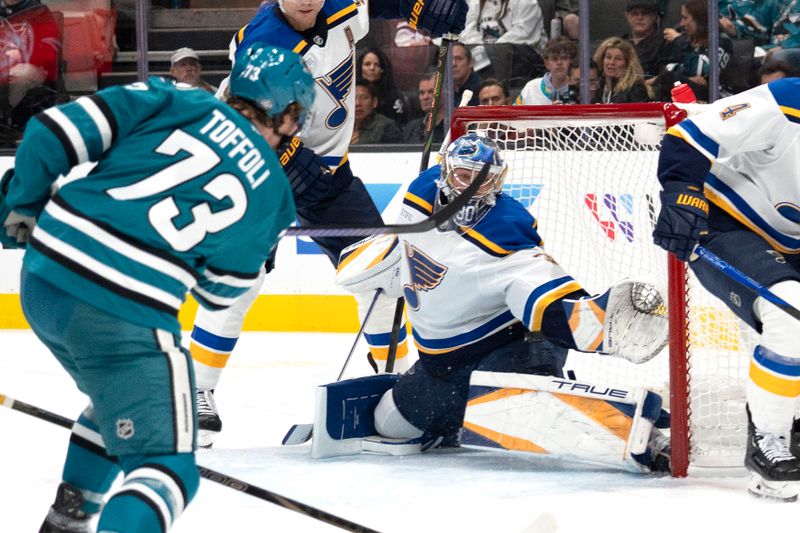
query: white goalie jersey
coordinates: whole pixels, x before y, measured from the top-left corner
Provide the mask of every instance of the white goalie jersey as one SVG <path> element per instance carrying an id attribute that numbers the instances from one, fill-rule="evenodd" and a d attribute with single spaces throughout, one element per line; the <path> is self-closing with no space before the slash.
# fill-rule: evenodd
<path id="1" fill-rule="evenodd" d="M 582 289 L 542 248 L 534 218 L 514 199 L 501 194 L 496 204 L 476 226 L 462 232 L 433 230 L 424 233 L 399 235 L 396 243 L 388 239 L 384 242 L 385 253 L 379 254 L 375 263 L 394 252 L 399 260 L 399 280 L 387 282 L 392 286 L 382 288 L 405 297 L 413 329 L 414 339 L 420 352 L 428 355 L 447 354 L 476 343 L 509 326 L 520 323 L 527 329 L 539 331 L 545 310 L 554 301 Z M 400 218 L 404 224 L 416 222 L 431 216 L 436 190 L 435 181 L 441 170 L 436 166 L 422 173 L 410 186 L 406 194 Z M 338 276 L 339 283 L 345 285 L 360 281 L 345 272 L 349 259 L 343 255 Z"/>

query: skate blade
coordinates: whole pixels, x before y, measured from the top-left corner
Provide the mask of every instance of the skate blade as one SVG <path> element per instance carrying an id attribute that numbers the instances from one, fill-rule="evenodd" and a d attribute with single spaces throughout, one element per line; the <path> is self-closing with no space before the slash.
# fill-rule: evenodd
<path id="1" fill-rule="evenodd" d="M 210 449 L 213 445 L 215 439 L 218 432 L 216 432 L 205 430 L 198 430 L 197 441 L 198 447 L 202 449 Z"/>
<path id="2" fill-rule="evenodd" d="M 748 492 L 755 497 L 776 501 L 785 502 L 794 502 L 798 500 L 798 493 L 800 490 L 800 484 L 793 482 L 771 481 L 766 480 L 759 476 L 753 475 L 748 486 Z"/>

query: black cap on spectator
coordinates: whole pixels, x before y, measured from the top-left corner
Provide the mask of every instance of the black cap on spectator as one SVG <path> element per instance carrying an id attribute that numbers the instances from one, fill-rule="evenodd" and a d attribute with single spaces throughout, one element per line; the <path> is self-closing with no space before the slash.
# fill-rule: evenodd
<path id="1" fill-rule="evenodd" d="M 626 12 L 631 10 L 635 8 L 644 8 L 657 13 L 658 9 L 657 5 L 655 0 L 629 0 L 626 4 Z"/>

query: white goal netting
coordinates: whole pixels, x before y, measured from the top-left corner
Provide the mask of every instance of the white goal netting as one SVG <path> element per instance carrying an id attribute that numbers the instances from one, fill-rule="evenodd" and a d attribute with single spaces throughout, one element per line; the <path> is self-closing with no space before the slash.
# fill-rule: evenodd
<path id="1" fill-rule="evenodd" d="M 459 108 L 455 130 L 478 131 L 497 141 L 510 168 L 504 190 L 522 202 L 537 219 L 546 250 L 591 293 L 598 293 L 625 277 L 655 282 L 666 293 L 668 284 L 667 253 L 653 245 L 651 235 L 660 206 L 656 173 L 659 146 L 665 127 L 665 117 L 655 103 L 642 112 L 609 113 L 608 106 L 562 106 L 505 108 L 487 122 L 484 109 L 480 118 L 470 119 L 469 109 Z M 756 341 L 754 333 L 690 276 L 684 288 L 688 301 L 687 352 L 671 354 L 688 360 L 689 391 L 672 390 L 672 394 L 689 395 L 688 413 L 672 412 L 672 417 L 688 416 L 690 461 L 693 467 L 736 467 L 742 465 L 746 433 L 744 387 L 750 354 Z M 670 355 L 667 349 L 649 362 L 637 366 L 624 360 L 571 352 L 566 368 L 574 370 L 578 379 L 624 386 L 646 386 L 662 394 L 668 408 L 670 395 Z M 537 117 L 537 109 L 546 115 Z"/>

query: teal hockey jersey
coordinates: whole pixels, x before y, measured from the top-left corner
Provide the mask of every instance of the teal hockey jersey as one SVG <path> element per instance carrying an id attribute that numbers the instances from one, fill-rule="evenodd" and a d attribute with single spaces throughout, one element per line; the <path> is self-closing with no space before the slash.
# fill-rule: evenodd
<path id="1" fill-rule="evenodd" d="M 133 323 L 179 333 L 178 310 L 188 291 L 206 308 L 226 308 L 252 285 L 281 232 L 293 221 L 295 209 L 289 184 L 272 149 L 249 121 L 205 91 L 160 78 L 151 78 L 148 82 L 110 88 L 43 112 L 30 121 L 17 154 L 14 176 L 6 199 L 11 209 L 35 216 L 45 202 L 23 260 L 26 269 L 82 300 Z M 66 182 L 49 200 L 55 180 L 80 163 L 97 162 L 86 177 Z"/>

